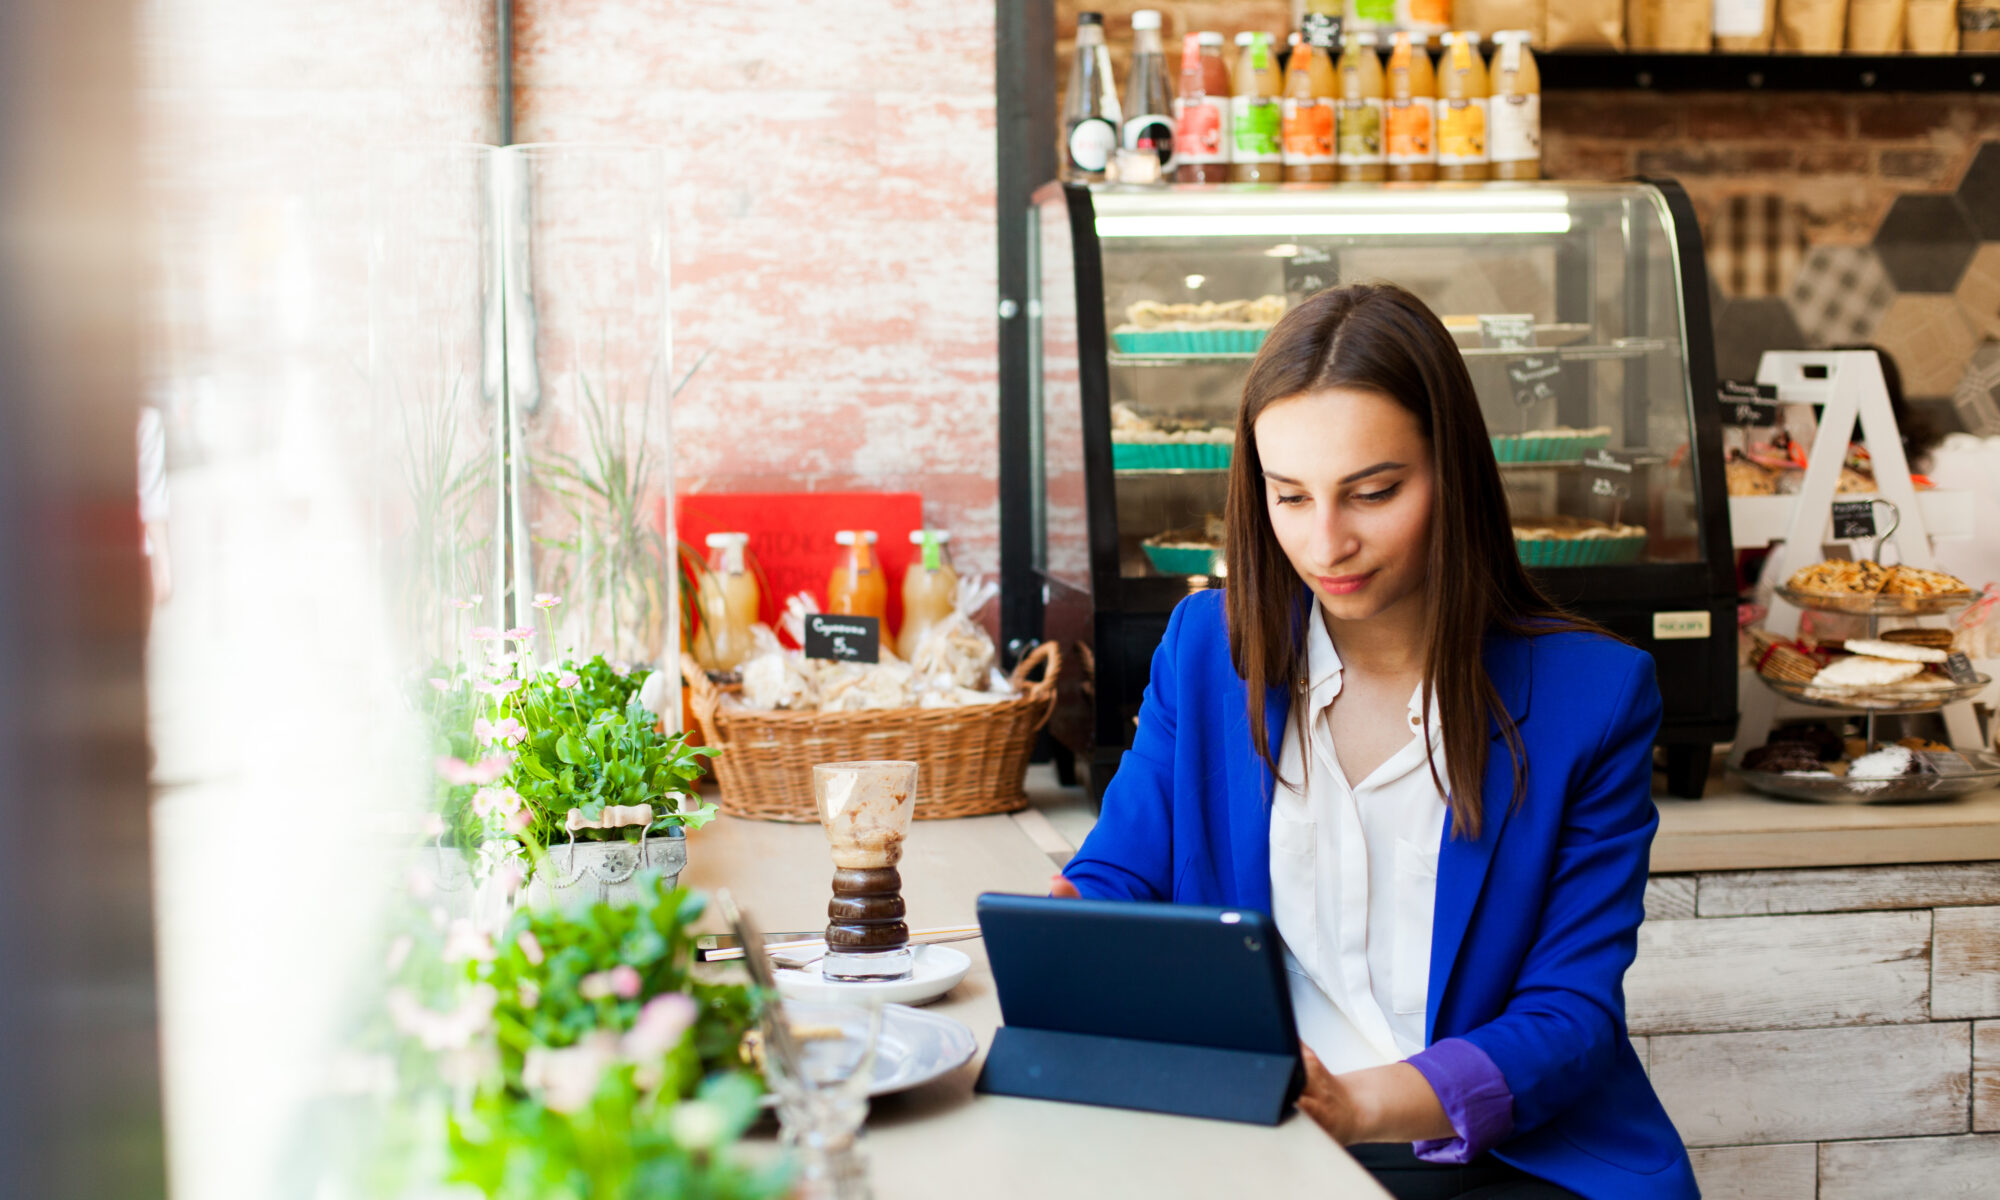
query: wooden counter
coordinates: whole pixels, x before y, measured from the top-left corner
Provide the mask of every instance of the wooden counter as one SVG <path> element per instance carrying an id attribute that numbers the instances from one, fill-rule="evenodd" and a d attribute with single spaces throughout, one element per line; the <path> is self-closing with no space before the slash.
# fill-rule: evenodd
<path id="1" fill-rule="evenodd" d="M 1662 821 L 1652 849 L 1651 863 L 1654 874 L 1698 871 L 1986 861 L 2000 860 L 2000 788 L 1956 800 L 1917 804 L 1829 805 L 1779 800 L 1743 790 L 1732 777 L 1717 774 L 1703 800 L 1689 801 L 1656 794 Z"/>
<path id="2" fill-rule="evenodd" d="M 1362 1198 L 1387 1196 L 1344 1150 L 1297 1113 L 1275 1128 L 976 1094 L 972 1086 L 1000 1016 L 981 943 L 961 943 L 974 962 L 969 977 L 933 1008 L 970 1026 L 982 1050 L 973 1062 L 942 1081 L 874 1102 L 865 1139 L 872 1181 L 879 1200 L 1018 1200 L 1123 1196 L 1172 1197 L 1310 1194 Z M 1004 816 L 917 823 L 909 839 L 901 872 L 912 925 L 971 923 L 982 890 L 1043 893 L 1055 866 L 1035 837 L 1043 827 Z M 831 865 L 820 828 L 723 818 L 692 836 L 683 882 L 705 890 L 727 886 L 767 930 L 804 929 L 824 924 Z"/>

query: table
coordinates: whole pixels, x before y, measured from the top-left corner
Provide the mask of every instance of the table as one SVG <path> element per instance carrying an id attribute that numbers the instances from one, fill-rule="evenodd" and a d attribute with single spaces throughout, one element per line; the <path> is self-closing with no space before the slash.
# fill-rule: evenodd
<path id="1" fill-rule="evenodd" d="M 966 980 L 932 1007 L 971 1027 L 981 1046 L 980 1055 L 956 1073 L 918 1089 L 874 1102 L 866 1142 L 878 1200 L 929 1200 L 946 1194 L 957 1200 L 1056 1200 L 1106 1196 L 1185 1197 L 1303 1194 L 1364 1198 L 1388 1195 L 1350 1156 L 1308 1120 L 1296 1113 L 1276 1128 L 976 1094 L 972 1086 L 1001 1014 L 981 943 L 959 943 L 974 962 Z M 767 930 L 807 929 L 823 925 L 831 868 L 823 835 L 817 825 L 788 825 L 720 817 L 691 837 L 683 883 L 709 891 L 725 885 Z M 977 896 L 985 890 L 1042 894 L 1055 867 L 1044 852 L 1013 818 L 998 816 L 916 823 L 900 870 L 913 926 L 973 923 Z"/>

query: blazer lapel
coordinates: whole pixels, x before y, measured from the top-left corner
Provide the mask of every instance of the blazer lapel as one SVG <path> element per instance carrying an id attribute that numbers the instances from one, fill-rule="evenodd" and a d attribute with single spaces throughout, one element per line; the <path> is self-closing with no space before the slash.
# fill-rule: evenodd
<path id="1" fill-rule="evenodd" d="M 1497 718 L 1491 728 L 1487 762 L 1482 778 L 1481 833 L 1476 841 L 1456 834 L 1448 826 L 1440 850 L 1433 920 L 1425 1041 L 1432 1042 L 1441 996 L 1460 957 L 1463 940 L 1489 870 L 1497 843 L 1513 804 L 1513 765 Z M 1532 639 L 1524 637 L 1497 636 L 1487 639 L 1482 659 L 1501 701 L 1518 728 L 1526 722 L 1530 697 Z"/>
<path id="2" fill-rule="evenodd" d="M 1266 913 L 1271 911 L 1269 844 L 1273 774 L 1252 748 L 1239 725 L 1224 759 L 1229 763 L 1229 827 L 1237 892 L 1243 907 Z M 1265 735 L 1274 762 L 1281 752 L 1290 699 L 1281 688 L 1269 687 L 1266 694 Z"/>

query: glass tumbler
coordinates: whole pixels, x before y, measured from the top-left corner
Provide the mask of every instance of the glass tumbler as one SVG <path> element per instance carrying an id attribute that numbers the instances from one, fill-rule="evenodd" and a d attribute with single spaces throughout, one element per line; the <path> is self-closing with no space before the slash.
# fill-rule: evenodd
<path id="1" fill-rule="evenodd" d="M 863 761 L 822 764 L 814 766 L 815 798 L 835 866 L 825 939 L 828 949 L 822 964 L 822 977 L 830 981 L 883 981 L 909 978 L 913 962 L 898 866 L 915 807 L 918 763 L 904 761 Z"/>

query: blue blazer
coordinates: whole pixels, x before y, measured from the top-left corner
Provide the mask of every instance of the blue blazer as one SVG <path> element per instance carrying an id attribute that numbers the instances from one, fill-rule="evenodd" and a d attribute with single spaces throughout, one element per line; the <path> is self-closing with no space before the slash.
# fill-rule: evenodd
<path id="1" fill-rule="evenodd" d="M 1495 1157 L 1593 1200 L 1682 1200 L 1699 1195 L 1684 1145 L 1652 1090 L 1627 1034 L 1621 978 L 1633 960 L 1657 812 L 1651 798 L 1651 746 L 1662 713 L 1651 656 L 1595 634 L 1566 633 L 1488 639 L 1483 662 L 1518 730 L 1528 765 L 1523 800 L 1514 806 L 1511 760 L 1496 721 L 1483 782 L 1483 828 L 1477 841 L 1446 833 L 1439 854 L 1427 1006 L 1426 1043 L 1455 1036 L 1476 1044 L 1499 1068 L 1513 1096 L 1514 1130 Z M 1269 826 L 1273 778 L 1249 740 L 1245 684 L 1232 667 L 1220 590 L 1193 594 L 1176 608 L 1154 660 L 1135 739 L 1106 790 L 1100 820 L 1064 873 L 1087 896 L 1270 910 Z M 1282 742 L 1290 698 L 1274 687 L 1268 696 L 1266 737 L 1275 759 Z"/>

